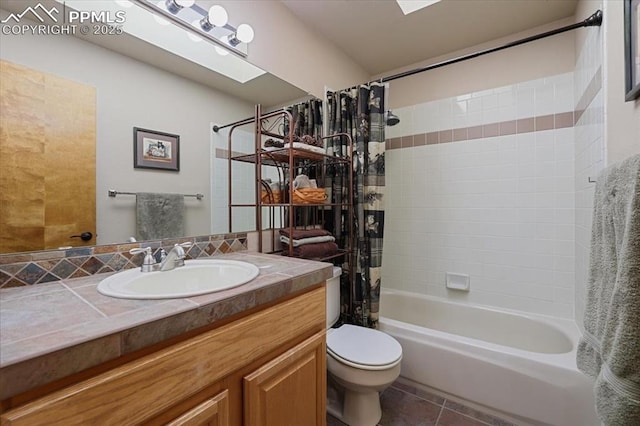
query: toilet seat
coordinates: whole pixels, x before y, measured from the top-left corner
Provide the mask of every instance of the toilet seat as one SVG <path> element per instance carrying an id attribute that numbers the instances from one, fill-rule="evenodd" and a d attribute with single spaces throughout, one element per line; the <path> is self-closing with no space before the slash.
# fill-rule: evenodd
<path id="1" fill-rule="evenodd" d="M 327 350 L 330 355 L 346 365 L 364 370 L 385 370 L 393 367 L 401 361 L 402 355 L 402 347 L 394 338 L 380 331 L 363 327 L 346 324 L 339 328 L 330 330 L 327 336 Z"/>

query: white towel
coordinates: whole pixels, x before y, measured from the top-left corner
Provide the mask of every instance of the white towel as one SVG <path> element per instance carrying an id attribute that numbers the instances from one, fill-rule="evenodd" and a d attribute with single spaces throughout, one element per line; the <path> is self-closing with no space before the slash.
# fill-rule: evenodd
<path id="1" fill-rule="evenodd" d="M 317 153 L 321 154 L 325 154 L 326 152 L 324 148 L 311 145 L 300 142 L 294 142 L 292 146 L 295 149 L 299 149 L 306 150 Z M 287 142 L 283 147 L 288 148 L 292 145 L 288 143 Z"/>
<path id="2" fill-rule="evenodd" d="M 331 236 L 318 236 L 316 237 L 311 237 L 300 239 L 293 239 L 293 247 L 297 247 L 308 244 L 320 243 L 327 242 L 331 242 L 335 241 L 335 237 Z M 280 241 L 288 245 L 289 245 L 289 238 L 285 236 L 280 236 Z"/>
<path id="3" fill-rule="evenodd" d="M 640 425 L 640 155 L 635 155 L 617 165 L 609 166 L 598 177 L 595 191 L 589 274 L 584 322 L 584 335 L 579 344 L 577 354 L 577 365 L 580 370 L 595 379 L 594 391 L 598 416 L 605 426 Z"/>

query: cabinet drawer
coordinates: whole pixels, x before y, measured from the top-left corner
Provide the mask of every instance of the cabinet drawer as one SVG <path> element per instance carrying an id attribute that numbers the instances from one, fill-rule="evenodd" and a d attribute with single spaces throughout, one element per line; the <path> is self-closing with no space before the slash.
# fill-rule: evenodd
<path id="1" fill-rule="evenodd" d="M 254 360 L 284 345 L 297 336 L 303 336 L 324 328 L 325 308 L 324 287 L 311 291 L 231 323 L 99 375 L 93 378 L 60 390 L 1 415 L 2 425 L 51 425 L 100 424 L 133 425 L 155 416 Z"/>

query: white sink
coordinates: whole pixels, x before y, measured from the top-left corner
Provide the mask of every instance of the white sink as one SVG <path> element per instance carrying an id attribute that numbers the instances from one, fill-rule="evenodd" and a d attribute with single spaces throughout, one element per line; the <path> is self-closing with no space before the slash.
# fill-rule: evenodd
<path id="1" fill-rule="evenodd" d="M 220 260 L 209 259 L 205 260 L 186 260 L 184 266 L 168 271 L 141 272 L 139 268 L 123 271 L 102 280 L 98 285 L 98 291 L 102 294 L 113 297 L 131 299 L 156 299 L 181 298 L 200 295 L 229 289 L 249 282 L 259 274 L 259 270 L 256 266 L 246 262 L 230 260 Z"/>

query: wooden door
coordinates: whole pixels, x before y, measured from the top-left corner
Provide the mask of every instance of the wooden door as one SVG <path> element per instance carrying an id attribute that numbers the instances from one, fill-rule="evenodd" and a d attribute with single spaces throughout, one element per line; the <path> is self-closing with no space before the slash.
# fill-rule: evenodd
<path id="1" fill-rule="evenodd" d="M 326 360 L 325 331 L 313 336 L 244 378 L 244 412 L 245 424 L 252 426 L 301 426 L 326 425 Z"/>
<path id="2" fill-rule="evenodd" d="M 5 61 L 0 61 L 0 170 L 0 253 L 49 249 L 67 246 L 95 245 L 95 238 L 88 241 L 70 237 L 86 231 L 95 234 L 96 198 L 95 194 L 96 140 L 96 92 L 94 88 Z"/>

